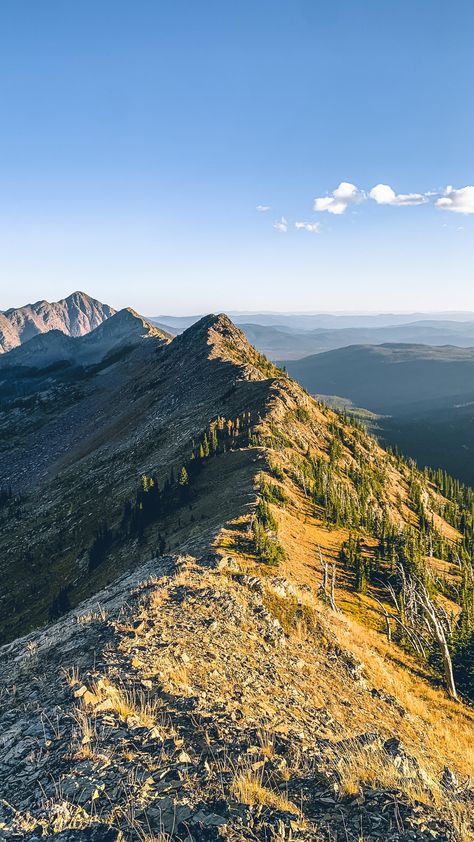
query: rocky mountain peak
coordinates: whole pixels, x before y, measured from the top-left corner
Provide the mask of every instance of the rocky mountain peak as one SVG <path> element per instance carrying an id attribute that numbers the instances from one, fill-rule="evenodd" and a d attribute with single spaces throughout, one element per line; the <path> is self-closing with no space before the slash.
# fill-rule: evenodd
<path id="1" fill-rule="evenodd" d="M 96 328 L 116 312 L 114 308 L 95 299 L 81 291 L 76 291 L 69 296 L 57 302 L 50 302 L 43 300 L 17 308 L 11 308 L 0 314 L 0 353 L 7 352 L 29 340 L 34 336 L 53 330 L 59 330 L 68 336 L 75 337 L 83 336 Z"/>
<path id="2" fill-rule="evenodd" d="M 177 349 L 182 348 L 194 356 L 202 354 L 211 359 L 219 359 L 237 366 L 246 379 L 266 379 L 280 376 L 281 372 L 251 345 L 242 331 L 225 313 L 206 315 L 176 338 L 173 343 Z"/>
<path id="3" fill-rule="evenodd" d="M 239 338 L 243 337 L 242 332 L 224 312 L 219 314 L 209 314 L 204 316 L 188 328 L 185 332 L 190 338 L 196 339 L 200 336 L 209 336 L 213 333 L 228 338 Z"/>
<path id="4" fill-rule="evenodd" d="M 22 344 L 14 348 L 8 353 L 0 356 L 0 369 L 3 371 L 17 367 L 39 368 L 59 362 L 66 362 L 76 365 L 89 365 L 100 362 L 105 356 L 122 348 L 135 346 L 147 338 L 152 338 L 159 343 L 166 343 L 172 340 L 170 336 L 143 318 L 131 308 L 124 308 L 111 316 L 90 332 L 79 336 L 71 336 L 59 329 L 53 329 L 36 335 Z"/>

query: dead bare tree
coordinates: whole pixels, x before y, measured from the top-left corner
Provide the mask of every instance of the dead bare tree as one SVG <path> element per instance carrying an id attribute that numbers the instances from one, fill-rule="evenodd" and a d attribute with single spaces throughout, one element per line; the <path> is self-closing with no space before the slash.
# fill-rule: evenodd
<path id="1" fill-rule="evenodd" d="M 338 612 L 339 610 L 337 607 L 335 599 L 336 574 L 336 565 L 334 562 L 332 566 L 331 584 L 330 595 L 329 594 L 330 605 L 333 611 Z"/>
<path id="2" fill-rule="evenodd" d="M 425 658 L 430 645 L 434 642 L 438 649 L 441 657 L 447 693 L 454 701 L 458 700 L 448 642 L 451 632 L 451 622 L 447 612 L 430 597 L 425 584 L 417 576 L 409 576 L 401 564 L 396 567 L 400 584 L 400 590 L 398 595 L 391 583 L 387 583 L 387 589 L 397 613 L 392 616 L 402 630 L 414 650 Z M 384 611 L 387 625 L 389 625 L 386 607 L 375 597 Z"/>
<path id="3" fill-rule="evenodd" d="M 306 479 L 305 474 L 302 470 L 300 473 L 301 479 L 301 483 L 303 487 L 303 491 L 306 498 L 308 496 L 307 491 Z"/>
<path id="4" fill-rule="evenodd" d="M 446 632 L 446 623 L 448 623 L 448 632 L 450 631 L 449 626 L 449 621 L 445 612 L 436 605 L 429 595 L 424 584 L 418 581 L 418 593 L 425 617 L 425 621 L 432 635 L 436 641 L 441 655 L 446 686 L 448 694 L 453 700 L 457 701 L 458 697 L 453 674 L 452 661 L 447 641 Z"/>
<path id="5" fill-rule="evenodd" d="M 425 644 L 421 636 L 417 633 L 415 629 L 402 620 L 405 616 L 404 597 L 398 598 L 392 585 L 389 582 L 387 589 L 397 612 L 391 616 L 401 630 L 402 633 L 409 642 L 414 650 L 421 656 L 425 658 L 426 654 Z"/>
<path id="6" fill-rule="evenodd" d="M 386 607 L 372 592 L 371 597 L 377 602 L 381 609 L 384 615 L 386 626 L 387 639 L 390 644 L 392 641 L 391 616 Z"/>
<path id="7" fill-rule="evenodd" d="M 328 568 L 327 561 L 324 561 L 323 558 L 320 546 L 318 545 L 319 556 L 321 568 L 323 576 L 323 590 L 325 595 L 327 595 L 328 589 Z"/>
<path id="8" fill-rule="evenodd" d="M 318 549 L 322 575 L 322 583 L 320 587 L 320 596 L 326 603 L 330 605 L 331 609 L 335 612 L 339 611 L 336 604 L 335 598 L 336 576 L 336 566 L 333 562 L 331 573 L 331 580 L 329 583 L 329 565 L 327 560 L 323 558 L 322 552 L 320 547 L 318 544 Z"/>

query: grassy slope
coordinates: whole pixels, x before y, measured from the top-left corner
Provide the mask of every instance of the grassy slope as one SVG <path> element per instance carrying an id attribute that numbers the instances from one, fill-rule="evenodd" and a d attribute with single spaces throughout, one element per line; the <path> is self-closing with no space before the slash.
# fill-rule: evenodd
<path id="1" fill-rule="evenodd" d="M 272 511 L 278 522 L 278 536 L 288 555 L 278 568 L 280 573 L 297 584 L 309 586 L 315 596 L 322 581 L 319 549 L 327 560 L 337 565 L 336 603 L 345 615 L 333 617 L 341 642 L 367 663 L 372 680 L 395 694 L 417 718 L 418 726 L 402 732 L 414 748 L 418 727 L 432 735 L 431 756 L 447 757 L 466 774 L 474 774 L 474 747 L 470 730 L 474 721 L 468 708 L 461 709 L 447 699 L 442 689 L 435 689 L 438 682 L 430 671 L 397 646 L 386 643 L 384 619 L 379 606 L 369 594 L 357 594 L 353 587 L 353 576 L 341 567 L 338 557 L 342 542 L 348 538 L 349 530 L 324 524 L 323 512 L 318 513 L 298 483 L 294 481 L 295 467 L 308 449 L 326 453 L 331 441 L 326 429 L 328 422 L 344 423 L 331 411 L 306 398 L 303 403 L 310 416 L 303 422 L 294 417 L 295 407 L 304 399 L 292 383 L 282 384 L 286 407 L 275 401 L 270 424 L 263 422 L 268 434 L 273 435 L 275 418 L 279 432 L 296 444 L 299 449 L 277 446 L 266 453 L 273 467 L 276 463 L 285 472 L 285 480 L 280 484 L 288 501 L 283 506 L 271 505 Z M 362 438 L 367 459 L 377 465 L 386 464 L 388 473 L 387 500 L 394 522 L 416 525 L 416 516 L 409 506 L 408 487 L 411 472 L 406 466 L 398 464 L 378 446 L 374 440 L 364 434 Z M 456 577 L 457 570 L 441 560 L 433 558 L 428 560 L 435 574 Z M 435 513 L 435 526 L 450 541 L 458 541 L 460 534 Z M 225 530 L 217 544 L 225 551 L 241 547 L 241 542 L 236 545 L 231 531 Z M 239 559 L 250 569 L 263 569 L 254 556 L 239 552 Z M 428 488 L 428 499 L 439 505 L 442 496 L 431 484 Z M 276 483 L 272 473 L 264 469 L 259 481 Z M 367 553 L 376 542 L 366 535 L 365 545 Z M 349 441 L 354 433 L 353 428 L 347 425 L 345 435 Z M 340 461 L 350 463 L 350 453 L 344 452 Z M 447 607 L 456 612 L 456 606 L 451 603 Z"/>

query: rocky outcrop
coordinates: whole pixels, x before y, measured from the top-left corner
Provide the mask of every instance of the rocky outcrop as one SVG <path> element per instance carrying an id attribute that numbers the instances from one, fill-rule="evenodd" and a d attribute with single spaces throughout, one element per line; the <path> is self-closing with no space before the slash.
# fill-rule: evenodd
<path id="1" fill-rule="evenodd" d="M 294 603 L 308 608 L 308 593 L 278 576 L 250 577 L 242 574 L 235 558 L 215 559 L 209 554 L 202 557 L 172 556 L 157 558 L 114 584 L 49 628 L 0 649 L 0 747 L 0 838 L 7 841 L 57 838 L 67 842 L 160 839 L 179 842 L 214 840 L 299 840 L 303 842 L 353 842 L 457 840 L 456 829 L 448 819 L 447 804 L 469 813 L 473 795 L 469 788 L 444 771 L 440 780 L 431 779 L 396 737 L 387 737 L 386 707 L 393 734 L 405 714 L 374 700 L 372 688 L 346 669 L 355 663 L 352 654 L 339 646 L 326 616 L 315 607 L 306 638 L 298 627 L 298 611 L 284 629 L 272 609 L 272 599 L 290 612 Z M 349 725 L 334 701 L 342 694 L 347 707 L 355 711 Z"/>

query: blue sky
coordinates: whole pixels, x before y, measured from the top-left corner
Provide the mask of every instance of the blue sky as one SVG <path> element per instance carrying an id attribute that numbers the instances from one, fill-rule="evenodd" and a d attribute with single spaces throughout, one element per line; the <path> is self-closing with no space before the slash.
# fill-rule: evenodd
<path id="1" fill-rule="evenodd" d="M 474 3 L 462 0 L 5 0 L 0 9 L 0 309 L 45 297 L 53 301 L 78 288 L 116 306 L 131 305 L 145 314 L 207 312 L 227 309 L 317 310 L 473 309 L 474 192 L 455 192 L 474 184 Z M 341 210 L 341 203 L 315 202 L 327 198 L 341 182 L 356 186 Z M 375 185 L 390 185 L 369 196 Z"/>

